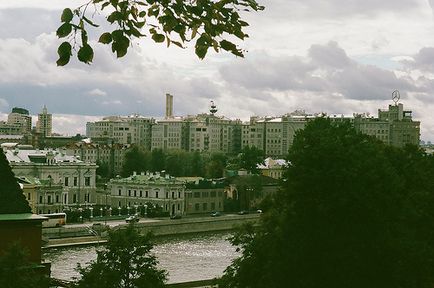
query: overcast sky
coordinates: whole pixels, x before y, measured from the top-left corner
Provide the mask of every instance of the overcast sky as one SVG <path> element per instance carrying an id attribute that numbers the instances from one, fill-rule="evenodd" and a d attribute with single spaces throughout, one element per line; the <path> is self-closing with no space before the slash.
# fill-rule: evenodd
<path id="1" fill-rule="evenodd" d="M 54 132 L 71 135 L 85 132 L 85 122 L 99 119 L 106 115 L 128 115 L 134 113 L 155 117 L 163 117 L 166 92 L 174 95 L 174 111 L 176 115 L 194 114 L 208 111 L 210 99 L 218 105 L 219 115 L 246 120 L 252 115 L 279 115 L 301 109 L 311 113 L 320 112 L 335 114 L 369 113 L 376 116 L 378 108 L 386 109 L 391 102 L 391 93 L 398 88 L 405 108 L 413 111 L 413 118 L 421 122 L 421 139 L 434 141 L 434 0 L 259 0 L 266 8 L 263 12 L 247 14 L 249 40 L 238 43 L 248 51 L 243 59 L 224 53 L 217 54 L 211 50 L 204 61 L 197 59 L 192 48 L 182 50 L 175 46 L 170 48 L 147 41 L 134 43 L 126 57 L 117 61 L 107 46 L 96 44 L 94 62 L 90 66 L 79 63 L 74 59 L 67 67 L 56 67 L 58 39 L 54 36 L 59 23 L 61 10 L 66 7 L 75 8 L 80 1 L 24 0 L 16 1 L 0 0 L 0 120 L 5 120 L 12 107 L 24 107 L 36 116 L 45 104 L 53 117 Z"/>

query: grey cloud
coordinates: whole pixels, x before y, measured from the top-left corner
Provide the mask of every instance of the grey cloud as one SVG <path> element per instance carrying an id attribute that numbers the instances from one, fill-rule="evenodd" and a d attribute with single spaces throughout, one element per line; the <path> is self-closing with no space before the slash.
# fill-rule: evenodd
<path id="1" fill-rule="evenodd" d="M 246 62 L 223 66 L 220 70 L 221 76 L 231 87 L 238 86 L 263 92 L 267 91 L 308 92 L 319 95 L 326 93 L 333 93 L 342 94 L 344 98 L 365 100 L 382 99 L 389 99 L 391 91 L 400 89 L 404 98 L 407 90 L 417 90 L 414 84 L 406 78 L 398 78 L 393 72 L 369 65 L 362 65 L 350 59 L 342 48 L 338 46 L 336 42 L 331 42 L 326 45 L 312 45 L 309 50 L 308 57 L 287 56 L 277 57 L 265 56 L 252 57 Z"/>
<path id="2" fill-rule="evenodd" d="M 405 67 L 412 69 L 416 69 L 418 70 L 430 72 L 434 72 L 434 48 L 432 47 L 425 47 L 421 49 L 420 48 L 419 52 L 411 57 L 414 59 L 413 61 L 409 60 L 402 60 L 401 63 L 403 63 Z"/>

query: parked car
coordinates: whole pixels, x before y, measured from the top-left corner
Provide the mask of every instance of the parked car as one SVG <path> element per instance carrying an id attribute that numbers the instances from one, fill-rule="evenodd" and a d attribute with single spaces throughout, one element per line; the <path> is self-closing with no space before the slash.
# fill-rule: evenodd
<path id="1" fill-rule="evenodd" d="M 138 215 L 132 215 L 128 217 L 124 220 L 128 223 L 137 222 L 139 222 L 139 218 Z"/>
<path id="2" fill-rule="evenodd" d="M 259 208 L 256 212 L 260 214 L 261 213 L 262 213 L 264 212 L 260 209 Z"/>
<path id="3" fill-rule="evenodd" d="M 245 210 L 241 210 L 243 211 L 239 211 L 238 214 L 239 215 L 244 215 L 249 214 L 249 212 Z"/>
<path id="4" fill-rule="evenodd" d="M 211 213 L 210 216 L 213 217 L 218 217 L 222 215 L 221 212 L 217 211 L 215 211 Z"/>

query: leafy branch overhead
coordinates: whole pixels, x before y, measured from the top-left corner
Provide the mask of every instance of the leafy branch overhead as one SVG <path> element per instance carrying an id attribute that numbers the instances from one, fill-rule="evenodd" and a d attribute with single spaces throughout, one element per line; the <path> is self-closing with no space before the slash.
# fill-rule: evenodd
<path id="1" fill-rule="evenodd" d="M 255 1 L 257 0 L 148 0 L 144 1 L 128 0 L 91 0 L 85 4 L 73 10 L 67 8 L 63 10 L 61 17 L 61 24 L 56 33 L 59 38 L 66 38 L 66 42 L 59 44 L 57 66 L 64 66 L 70 61 L 73 51 L 77 51 L 77 56 L 80 61 L 89 64 L 93 59 L 94 53 L 88 38 L 88 29 L 100 26 L 93 21 L 95 15 L 101 11 L 106 17 L 107 22 L 116 27 L 111 31 L 103 32 L 99 37 L 98 42 L 109 45 L 118 58 L 126 55 L 132 40 L 144 37 L 149 37 L 157 43 L 166 43 L 167 47 L 173 44 L 181 48 L 185 48 L 188 42 L 195 40 L 195 53 L 200 59 L 204 58 L 211 47 L 218 53 L 222 49 L 242 58 L 244 51 L 230 40 L 234 36 L 242 40 L 249 36 L 242 30 L 249 24 L 241 19 L 240 12 L 245 11 L 259 11 L 265 9 Z"/>

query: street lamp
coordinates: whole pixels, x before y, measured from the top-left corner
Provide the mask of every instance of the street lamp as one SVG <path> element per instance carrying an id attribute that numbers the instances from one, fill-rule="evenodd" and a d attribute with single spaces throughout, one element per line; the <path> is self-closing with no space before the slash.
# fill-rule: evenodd
<path id="1" fill-rule="evenodd" d="M 117 215 L 121 216 L 121 207 L 119 205 L 118 209 L 118 213 L 120 213 Z"/>
<path id="2" fill-rule="evenodd" d="M 147 216 L 147 208 L 148 208 L 147 204 L 144 204 L 145 211 L 144 214 L 145 219 Z"/>
<path id="3" fill-rule="evenodd" d="M 137 211 L 138 205 L 136 204 L 134 205 L 135 211 L 135 215 L 137 215 Z"/>
<path id="4" fill-rule="evenodd" d="M 130 214 L 130 206 L 127 206 L 127 211 L 129 217 Z"/>
<path id="5" fill-rule="evenodd" d="M 92 206 L 89 208 L 90 212 L 90 218 L 92 221 L 93 215 L 93 207 Z"/>
<path id="6" fill-rule="evenodd" d="M 101 206 L 100 211 L 100 217 L 104 216 L 103 215 L 103 208 Z"/>

